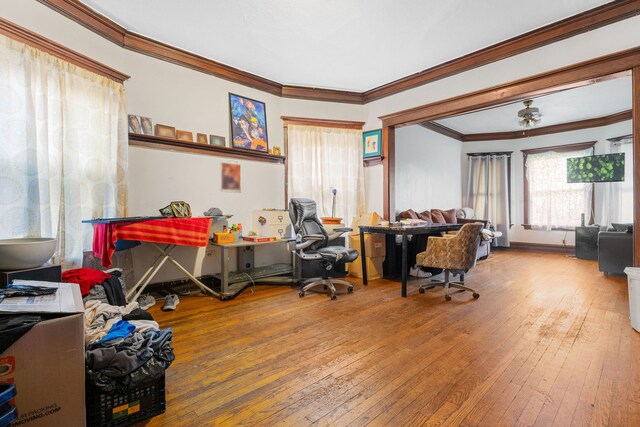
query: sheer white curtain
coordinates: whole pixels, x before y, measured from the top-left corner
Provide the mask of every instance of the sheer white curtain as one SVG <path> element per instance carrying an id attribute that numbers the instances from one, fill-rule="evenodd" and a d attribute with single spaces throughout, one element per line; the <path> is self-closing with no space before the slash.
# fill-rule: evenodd
<path id="1" fill-rule="evenodd" d="M 507 155 L 485 155 L 481 156 L 468 156 L 468 177 L 465 207 L 472 207 L 477 218 L 490 220 L 496 231 L 502 232 L 502 236 L 493 241 L 498 246 L 509 246 L 509 240 L 508 231 L 510 226 L 509 203 L 509 159 Z"/>
<path id="2" fill-rule="evenodd" d="M 612 223 L 633 223 L 633 143 L 624 143 L 610 146 L 609 153 L 625 153 L 625 179 L 621 182 L 598 183 L 602 196 L 600 199 L 600 216 L 599 223 L 602 225 L 609 225 Z"/>
<path id="3" fill-rule="evenodd" d="M 288 194 L 290 198 L 304 197 L 316 200 L 319 216 L 330 216 L 332 207 L 332 189 L 337 189 L 336 206 L 336 216 L 344 219 L 345 224 L 349 225 L 353 217 L 365 213 L 365 200 L 362 143 L 362 132 L 359 130 L 309 126 L 289 125 L 287 129 L 288 145 Z"/>
<path id="4" fill-rule="evenodd" d="M 94 217 L 124 216 L 126 212 L 127 128 L 124 85 L 88 71 L 19 42 L 0 35 L 0 238 L 31 237 L 58 237 L 58 246 L 53 260 L 69 266 L 81 266 L 82 252 L 91 248 L 91 227 L 80 221 Z"/>
<path id="5" fill-rule="evenodd" d="M 551 151 L 528 155 L 525 167 L 529 188 L 529 216 L 528 220 L 533 229 L 549 230 L 555 228 L 567 228 L 579 226 L 581 222 L 581 213 L 585 213 L 587 220 L 592 212 L 592 193 L 593 183 L 567 183 L 567 158 L 587 156 L 593 154 L 593 148 L 583 150 L 567 152 L 557 152 Z"/>

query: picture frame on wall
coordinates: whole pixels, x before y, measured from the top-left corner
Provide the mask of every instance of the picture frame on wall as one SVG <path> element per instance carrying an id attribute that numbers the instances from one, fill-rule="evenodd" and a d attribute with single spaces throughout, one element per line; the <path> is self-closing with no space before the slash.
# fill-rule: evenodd
<path id="1" fill-rule="evenodd" d="M 266 108 L 265 103 L 238 95 L 229 92 L 230 117 L 231 135 L 231 146 L 235 148 L 240 148 L 263 152 L 268 152 L 268 140 L 267 131 Z"/>
<path id="2" fill-rule="evenodd" d="M 240 164 L 232 163 L 221 163 L 221 187 L 222 191 L 237 192 L 241 192 L 241 171 Z"/>
<path id="3" fill-rule="evenodd" d="M 193 142 L 193 133 L 188 131 L 180 130 L 176 130 L 176 139 L 183 141 L 192 142 Z"/>
<path id="4" fill-rule="evenodd" d="M 208 139 L 206 134 L 198 133 L 197 132 L 197 137 L 196 142 L 199 143 L 204 144 L 208 144 Z"/>
<path id="5" fill-rule="evenodd" d="M 154 131 L 152 119 L 148 117 L 144 117 L 140 116 L 140 121 L 143 135 L 154 135 Z"/>
<path id="6" fill-rule="evenodd" d="M 140 116 L 129 114 L 128 117 L 128 129 L 129 133 L 139 134 L 143 134 Z"/>
<path id="7" fill-rule="evenodd" d="M 155 136 L 163 137 L 168 138 L 174 138 L 175 140 L 176 135 L 176 131 L 175 127 L 160 124 L 156 124 L 155 127 Z"/>
<path id="8" fill-rule="evenodd" d="M 210 135 L 209 136 L 209 144 L 212 145 L 225 147 L 226 145 L 226 141 L 224 136 Z"/>
<path id="9" fill-rule="evenodd" d="M 363 140 L 363 157 L 365 158 L 380 157 L 382 153 L 382 129 L 376 129 L 378 130 L 365 131 L 362 136 Z"/>

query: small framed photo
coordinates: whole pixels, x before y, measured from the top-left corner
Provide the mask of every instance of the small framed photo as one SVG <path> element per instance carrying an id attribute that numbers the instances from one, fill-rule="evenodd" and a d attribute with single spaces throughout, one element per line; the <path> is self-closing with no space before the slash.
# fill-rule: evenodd
<path id="1" fill-rule="evenodd" d="M 382 153 L 382 129 L 363 132 L 363 158 L 380 157 Z"/>
<path id="2" fill-rule="evenodd" d="M 193 133 L 191 132 L 180 130 L 176 130 L 176 139 L 183 141 L 192 142 L 193 142 Z"/>
<path id="3" fill-rule="evenodd" d="M 221 187 L 222 191 L 239 192 L 241 191 L 241 173 L 240 164 L 228 163 L 221 163 Z"/>
<path id="4" fill-rule="evenodd" d="M 235 148 L 242 148 L 268 153 L 268 144 L 266 114 L 266 108 L 265 103 L 255 100 L 230 93 L 229 96 L 231 127 L 231 146 Z"/>
<path id="5" fill-rule="evenodd" d="M 145 117 L 140 116 L 140 121 L 142 129 L 142 133 L 145 135 L 154 135 L 153 123 L 152 122 L 151 118 Z"/>
<path id="6" fill-rule="evenodd" d="M 224 136 L 210 135 L 209 136 L 209 144 L 212 145 L 225 147 L 226 145 L 226 141 Z"/>
<path id="7" fill-rule="evenodd" d="M 139 134 L 143 134 L 141 120 L 140 116 L 129 114 L 128 117 L 128 130 L 130 133 Z"/>
<path id="8" fill-rule="evenodd" d="M 160 124 L 156 124 L 155 127 L 155 136 L 163 137 L 167 138 L 171 138 L 175 139 L 176 137 L 176 129 L 173 127 L 165 125 Z"/>
<path id="9" fill-rule="evenodd" d="M 197 143 L 208 144 L 208 139 L 206 134 L 198 133 L 197 134 L 197 140 L 196 138 Z"/>

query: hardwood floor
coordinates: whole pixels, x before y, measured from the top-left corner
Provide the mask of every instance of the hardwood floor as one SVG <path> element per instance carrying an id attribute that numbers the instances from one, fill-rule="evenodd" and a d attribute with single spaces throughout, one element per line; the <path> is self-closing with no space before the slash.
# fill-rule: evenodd
<path id="1" fill-rule="evenodd" d="M 568 258 L 563 255 L 514 251 L 498 252 L 476 266 L 468 275 L 467 283 L 479 291 L 482 298 L 474 301 L 469 294 L 456 294 L 451 302 L 444 302 L 442 290 L 421 294 L 410 283 L 408 299 L 400 298 L 400 283 L 377 279 L 364 288 L 358 281 L 354 293 L 331 301 L 326 295 L 310 294 L 301 299 L 292 288 L 259 286 L 254 294 L 249 290 L 231 302 L 221 302 L 205 296 L 183 297 L 176 312 L 161 312 L 159 303 L 150 310 L 162 327 L 174 327 L 176 360 L 167 373 L 167 412 L 149 421 L 148 426 L 177 425 L 307 425 L 330 426 L 388 425 L 393 426 L 426 425 L 492 426 L 497 425 L 576 426 L 595 425 L 640 426 L 640 334 L 630 328 L 626 278 L 602 276 L 595 262 Z"/>

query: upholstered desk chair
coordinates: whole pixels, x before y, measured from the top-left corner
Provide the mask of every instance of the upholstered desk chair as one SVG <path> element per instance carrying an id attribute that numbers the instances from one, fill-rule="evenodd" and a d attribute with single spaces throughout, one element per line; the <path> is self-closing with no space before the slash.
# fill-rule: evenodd
<path id="1" fill-rule="evenodd" d="M 457 234 L 444 237 L 429 237 L 426 251 L 417 254 L 416 261 L 418 265 L 428 267 L 444 269 L 445 278 L 444 282 L 432 282 L 419 286 L 419 292 L 424 294 L 425 290 L 439 286 L 443 286 L 445 290 L 445 299 L 450 302 L 451 298 L 448 288 L 457 288 L 457 292 L 470 291 L 476 299 L 480 296 L 476 291 L 464 285 L 464 274 L 475 265 L 480 235 L 483 225 L 482 223 L 466 223 Z M 461 281 L 457 282 L 450 281 L 450 274 L 459 275 Z"/>
<path id="2" fill-rule="evenodd" d="M 331 278 L 327 275 L 331 269 L 338 264 L 352 262 L 358 257 L 358 251 L 341 246 L 327 246 L 330 241 L 351 230 L 350 228 L 338 228 L 329 236 L 318 219 L 315 201 L 303 198 L 295 198 L 290 200 L 289 211 L 293 227 L 297 237 L 296 244 L 296 255 L 303 260 L 319 260 L 323 262 L 324 269 L 322 277 L 313 278 L 305 280 L 299 294 L 300 298 L 304 296 L 306 291 L 316 287 L 321 286 L 328 291 L 332 300 L 336 300 L 336 291 L 335 284 L 346 285 L 348 294 L 353 291 L 353 285 L 347 281 Z"/>

